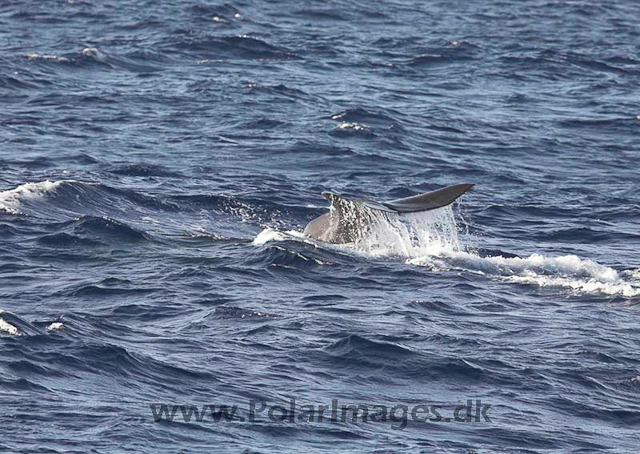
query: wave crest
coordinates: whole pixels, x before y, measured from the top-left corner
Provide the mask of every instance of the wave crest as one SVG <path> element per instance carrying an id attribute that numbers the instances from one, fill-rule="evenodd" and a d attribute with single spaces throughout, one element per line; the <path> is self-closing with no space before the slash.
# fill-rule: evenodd
<path id="1" fill-rule="evenodd" d="M 47 180 L 46 181 L 35 183 L 26 183 L 19 186 L 14 189 L 0 192 L 0 209 L 8 213 L 17 215 L 24 214 L 21 210 L 22 201 L 39 199 L 53 192 L 63 184 L 68 183 L 75 183 L 75 180 L 63 180 L 54 182 Z"/>

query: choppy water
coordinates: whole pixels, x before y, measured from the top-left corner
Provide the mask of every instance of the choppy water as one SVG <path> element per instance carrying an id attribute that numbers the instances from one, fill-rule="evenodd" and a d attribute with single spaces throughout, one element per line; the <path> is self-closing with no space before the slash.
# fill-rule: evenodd
<path id="1" fill-rule="evenodd" d="M 0 181 L 0 451 L 5 452 L 294 452 L 635 452 L 640 441 L 640 336 L 639 181 L 640 76 L 639 5 L 635 1 L 341 2 L 99 2 L 79 1 L 31 2 L 10 0 L 0 3 Z M 461 182 L 477 184 L 453 209 L 403 217 L 379 225 L 368 240 L 352 246 L 329 246 L 303 237 L 305 223 L 326 210 L 322 190 L 375 199 L 393 199 Z M 329 421 L 273 422 L 265 409 L 254 422 L 245 421 L 251 400 L 269 407 L 288 404 L 293 397 L 299 405 L 353 404 L 398 406 L 443 405 L 443 413 L 470 399 L 489 404 L 491 421 L 421 423 Z M 155 422 L 150 404 L 239 405 L 234 421 Z"/>

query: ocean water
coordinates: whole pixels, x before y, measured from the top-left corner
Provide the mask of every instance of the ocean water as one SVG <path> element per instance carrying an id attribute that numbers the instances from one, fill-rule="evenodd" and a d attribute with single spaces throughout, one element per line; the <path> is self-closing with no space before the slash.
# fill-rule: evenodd
<path id="1" fill-rule="evenodd" d="M 0 453 L 403 452 L 493 453 L 498 452 L 636 452 L 640 441 L 640 166 L 640 4 L 631 0 L 426 1 L 402 0 L 379 2 L 243 1 L 228 3 L 180 0 L 172 2 L 60 0 L 45 2 L 3 0 L 0 11 Z M 328 245 L 303 236 L 305 224 L 328 209 L 322 191 L 378 200 L 399 198 L 459 183 L 477 185 L 451 208 L 385 219 L 357 244 Z M 360 418 L 342 417 L 346 405 L 360 406 Z"/>

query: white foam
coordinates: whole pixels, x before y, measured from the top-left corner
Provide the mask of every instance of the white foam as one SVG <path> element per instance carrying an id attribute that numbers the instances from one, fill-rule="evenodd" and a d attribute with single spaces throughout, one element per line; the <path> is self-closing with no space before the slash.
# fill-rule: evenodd
<path id="1" fill-rule="evenodd" d="M 269 242 L 274 241 L 284 241 L 294 239 L 300 240 L 311 243 L 314 242 L 307 237 L 303 233 L 295 231 L 289 231 L 283 232 L 270 228 L 266 228 L 257 235 L 253 242 L 254 245 L 263 245 Z"/>
<path id="2" fill-rule="evenodd" d="M 64 180 L 52 182 L 53 181 L 46 180 L 46 181 L 35 183 L 26 183 L 19 186 L 14 189 L 0 192 L 0 209 L 12 214 L 23 214 L 20 209 L 22 201 L 37 199 L 55 191 L 60 185 L 66 182 L 72 182 L 75 180 Z"/>
<path id="3" fill-rule="evenodd" d="M 102 63 L 106 62 L 107 58 L 107 55 L 105 54 L 97 48 L 93 47 L 83 48 L 82 52 L 84 56 L 93 58 L 97 61 Z"/>
<path id="4" fill-rule="evenodd" d="M 534 284 L 543 287 L 564 287 L 578 292 L 587 293 L 600 293 L 613 296 L 634 297 L 640 295 L 640 286 L 635 285 L 621 281 L 617 282 L 602 282 L 595 279 L 574 279 L 570 277 L 556 277 L 541 275 L 527 271 L 521 276 L 513 276 L 505 278 L 508 281 L 525 284 Z"/>
<path id="5" fill-rule="evenodd" d="M 253 241 L 253 245 L 263 245 L 268 242 L 275 241 L 283 241 L 287 239 L 284 233 L 268 228 L 266 228 L 256 236 L 256 237 Z"/>
<path id="6" fill-rule="evenodd" d="M 408 263 L 421 266 L 426 266 L 436 271 L 454 268 L 472 271 L 496 277 L 510 282 L 537 285 L 541 287 L 563 287 L 577 292 L 598 293 L 615 296 L 634 297 L 640 295 L 640 280 L 634 272 L 627 273 L 623 277 L 617 270 L 587 259 L 582 259 L 575 255 L 549 257 L 539 254 L 533 254 L 528 257 L 505 257 L 501 256 L 481 257 L 473 252 L 465 251 L 458 238 L 456 222 L 451 207 L 409 216 L 403 223 L 407 228 L 398 227 L 399 221 L 395 220 L 388 222 L 389 226 L 381 226 L 385 234 L 381 237 L 387 245 L 380 250 L 395 255 L 403 251 Z M 397 237 L 389 236 L 390 232 L 395 233 Z M 374 231 L 374 236 L 380 234 Z"/>
<path id="7" fill-rule="evenodd" d="M 338 129 L 342 129 L 358 131 L 367 131 L 370 129 L 368 125 L 355 123 L 356 122 L 341 122 L 335 127 Z"/>
<path id="8" fill-rule="evenodd" d="M 373 220 L 371 229 L 352 246 L 357 250 L 376 256 L 397 256 L 411 258 L 438 255 L 445 251 L 460 251 L 461 247 L 454 215 L 452 210 L 450 206 L 444 208 L 427 212 L 406 214 L 402 215 L 373 212 Z"/>
<path id="9" fill-rule="evenodd" d="M 50 332 L 62 330 L 64 326 L 63 323 L 59 322 L 53 322 L 45 329 Z"/>
<path id="10" fill-rule="evenodd" d="M 533 254 L 527 257 L 480 256 L 464 248 L 460 241 L 455 217 L 451 206 L 432 211 L 402 215 L 374 213 L 371 228 L 354 243 L 343 245 L 334 245 L 330 247 L 378 257 L 387 256 L 404 258 L 407 264 L 427 267 L 437 272 L 453 269 L 459 269 L 514 283 L 535 285 L 541 287 L 558 287 L 581 293 L 591 293 L 630 298 L 640 296 L 640 270 L 619 271 L 591 260 L 572 255 L 550 257 L 540 254 Z M 298 232 L 283 233 L 267 228 L 254 240 L 254 244 L 263 244 L 268 241 L 283 241 L 294 236 L 304 236 Z M 314 242 L 307 238 L 307 242 Z"/>
<path id="11" fill-rule="evenodd" d="M 429 267 L 435 270 L 455 268 L 475 271 L 510 282 L 535 285 L 542 287 L 562 287 L 573 291 L 585 293 L 599 293 L 613 296 L 634 297 L 640 295 L 640 280 L 628 279 L 616 270 L 587 259 L 582 259 L 574 255 L 547 257 L 537 254 L 522 258 L 516 258 L 498 256 L 488 257 L 481 257 L 472 253 L 461 251 L 441 250 L 438 254 L 410 259 L 406 262 L 416 265 Z"/>
<path id="12" fill-rule="evenodd" d="M 13 325 L 7 322 L 2 318 L 0 318 L 0 331 L 3 331 L 11 335 L 16 336 L 22 336 L 23 334 Z"/>
<path id="13" fill-rule="evenodd" d="M 30 53 L 32 54 L 27 54 L 26 57 L 31 60 L 47 60 L 56 61 L 67 62 L 71 61 L 69 59 L 65 57 L 61 57 L 53 55 L 48 54 L 44 54 Z"/>

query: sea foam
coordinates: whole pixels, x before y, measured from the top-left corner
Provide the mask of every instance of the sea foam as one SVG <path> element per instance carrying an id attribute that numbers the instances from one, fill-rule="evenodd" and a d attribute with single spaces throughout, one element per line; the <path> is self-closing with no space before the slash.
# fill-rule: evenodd
<path id="1" fill-rule="evenodd" d="M 469 271 L 512 283 L 561 288 L 580 293 L 593 293 L 630 298 L 640 296 L 640 271 L 619 272 L 615 269 L 575 255 L 548 256 L 537 253 L 527 257 L 481 256 L 462 244 L 458 233 L 460 229 L 451 206 L 431 211 L 398 215 L 385 213 L 374 215 L 371 227 L 356 242 L 336 247 L 375 257 L 391 257 L 400 258 L 410 265 L 427 267 L 436 272 L 454 269 Z M 269 241 L 280 241 L 294 238 L 293 232 L 282 233 L 268 228 L 256 237 L 253 244 L 263 244 Z M 299 239 L 303 234 L 297 233 Z"/>
<path id="2" fill-rule="evenodd" d="M 3 191 L 0 192 L 0 209 L 8 213 L 18 215 L 23 214 L 20 208 L 23 201 L 41 198 L 53 192 L 62 184 L 66 182 L 73 182 L 73 180 L 63 180 L 54 182 L 47 180 L 42 182 L 32 183 L 27 183 L 20 185 L 14 189 Z"/>

